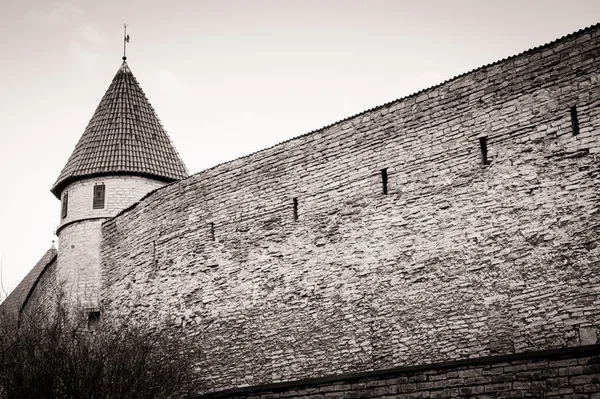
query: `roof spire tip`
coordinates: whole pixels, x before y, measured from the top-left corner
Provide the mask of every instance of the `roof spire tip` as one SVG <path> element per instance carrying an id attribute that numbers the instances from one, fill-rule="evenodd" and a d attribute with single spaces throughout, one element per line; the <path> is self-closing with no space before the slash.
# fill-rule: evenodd
<path id="1" fill-rule="evenodd" d="M 124 56 L 122 57 L 123 61 L 126 61 L 128 59 L 126 58 L 128 57 Z"/>

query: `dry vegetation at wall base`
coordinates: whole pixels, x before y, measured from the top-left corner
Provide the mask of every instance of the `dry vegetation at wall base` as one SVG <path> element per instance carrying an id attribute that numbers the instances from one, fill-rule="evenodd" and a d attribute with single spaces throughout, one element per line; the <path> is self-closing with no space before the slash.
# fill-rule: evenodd
<path id="1" fill-rule="evenodd" d="M 180 354 L 166 334 L 149 334 L 142 328 L 134 324 L 113 320 L 110 324 L 96 319 L 90 319 L 87 313 L 65 305 L 63 294 L 50 307 L 47 302 L 40 308 L 33 304 L 16 319 L 14 313 L 0 311 L 0 399 L 55 399 L 60 398 L 111 399 L 120 398 L 143 399 L 184 397 L 189 386 L 191 365 L 187 357 Z"/>
<path id="2" fill-rule="evenodd" d="M 152 193 L 141 202 L 103 224 L 102 259 L 102 300 L 108 316 L 123 312 L 155 329 L 171 331 L 181 336 L 181 347 L 190 351 L 212 390 L 454 360 L 596 344 L 600 322 L 600 247 L 600 168 L 600 25 L 550 44 L 471 72 L 436 87 L 368 111 L 325 128 L 200 173 Z"/>

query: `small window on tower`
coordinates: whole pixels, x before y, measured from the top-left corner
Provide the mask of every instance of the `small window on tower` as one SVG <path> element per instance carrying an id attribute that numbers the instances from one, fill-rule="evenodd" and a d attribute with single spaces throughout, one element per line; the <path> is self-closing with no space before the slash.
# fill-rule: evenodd
<path id="1" fill-rule="evenodd" d="M 98 184 L 94 186 L 93 199 L 93 209 L 104 209 L 105 205 L 105 185 L 103 184 Z"/>
<path id="2" fill-rule="evenodd" d="M 67 215 L 68 205 L 68 192 L 65 192 L 63 195 L 62 199 L 61 218 L 65 219 Z"/>

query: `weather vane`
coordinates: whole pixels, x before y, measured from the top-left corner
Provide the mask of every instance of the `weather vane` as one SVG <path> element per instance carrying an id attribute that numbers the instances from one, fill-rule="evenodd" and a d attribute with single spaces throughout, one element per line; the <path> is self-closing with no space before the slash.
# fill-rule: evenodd
<path id="1" fill-rule="evenodd" d="M 124 48 L 123 55 L 122 59 L 125 61 L 127 59 L 126 54 L 126 44 L 129 43 L 130 37 L 129 39 L 129 35 L 126 32 L 127 24 L 123 24 L 124 30 Z"/>

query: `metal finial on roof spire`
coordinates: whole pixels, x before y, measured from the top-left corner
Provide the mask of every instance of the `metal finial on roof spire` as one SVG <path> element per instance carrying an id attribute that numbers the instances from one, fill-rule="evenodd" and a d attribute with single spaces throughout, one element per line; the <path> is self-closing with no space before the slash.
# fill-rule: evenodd
<path id="1" fill-rule="evenodd" d="M 123 59 L 124 62 L 127 59 L 126 54 L 126 45 L 129 41 L 129 35 L 127 35 L 126 30 L 127 26 L 128 26 L 127 24 L 123 24 L 124 28 L 124 50 L 122 59 Z"/>

